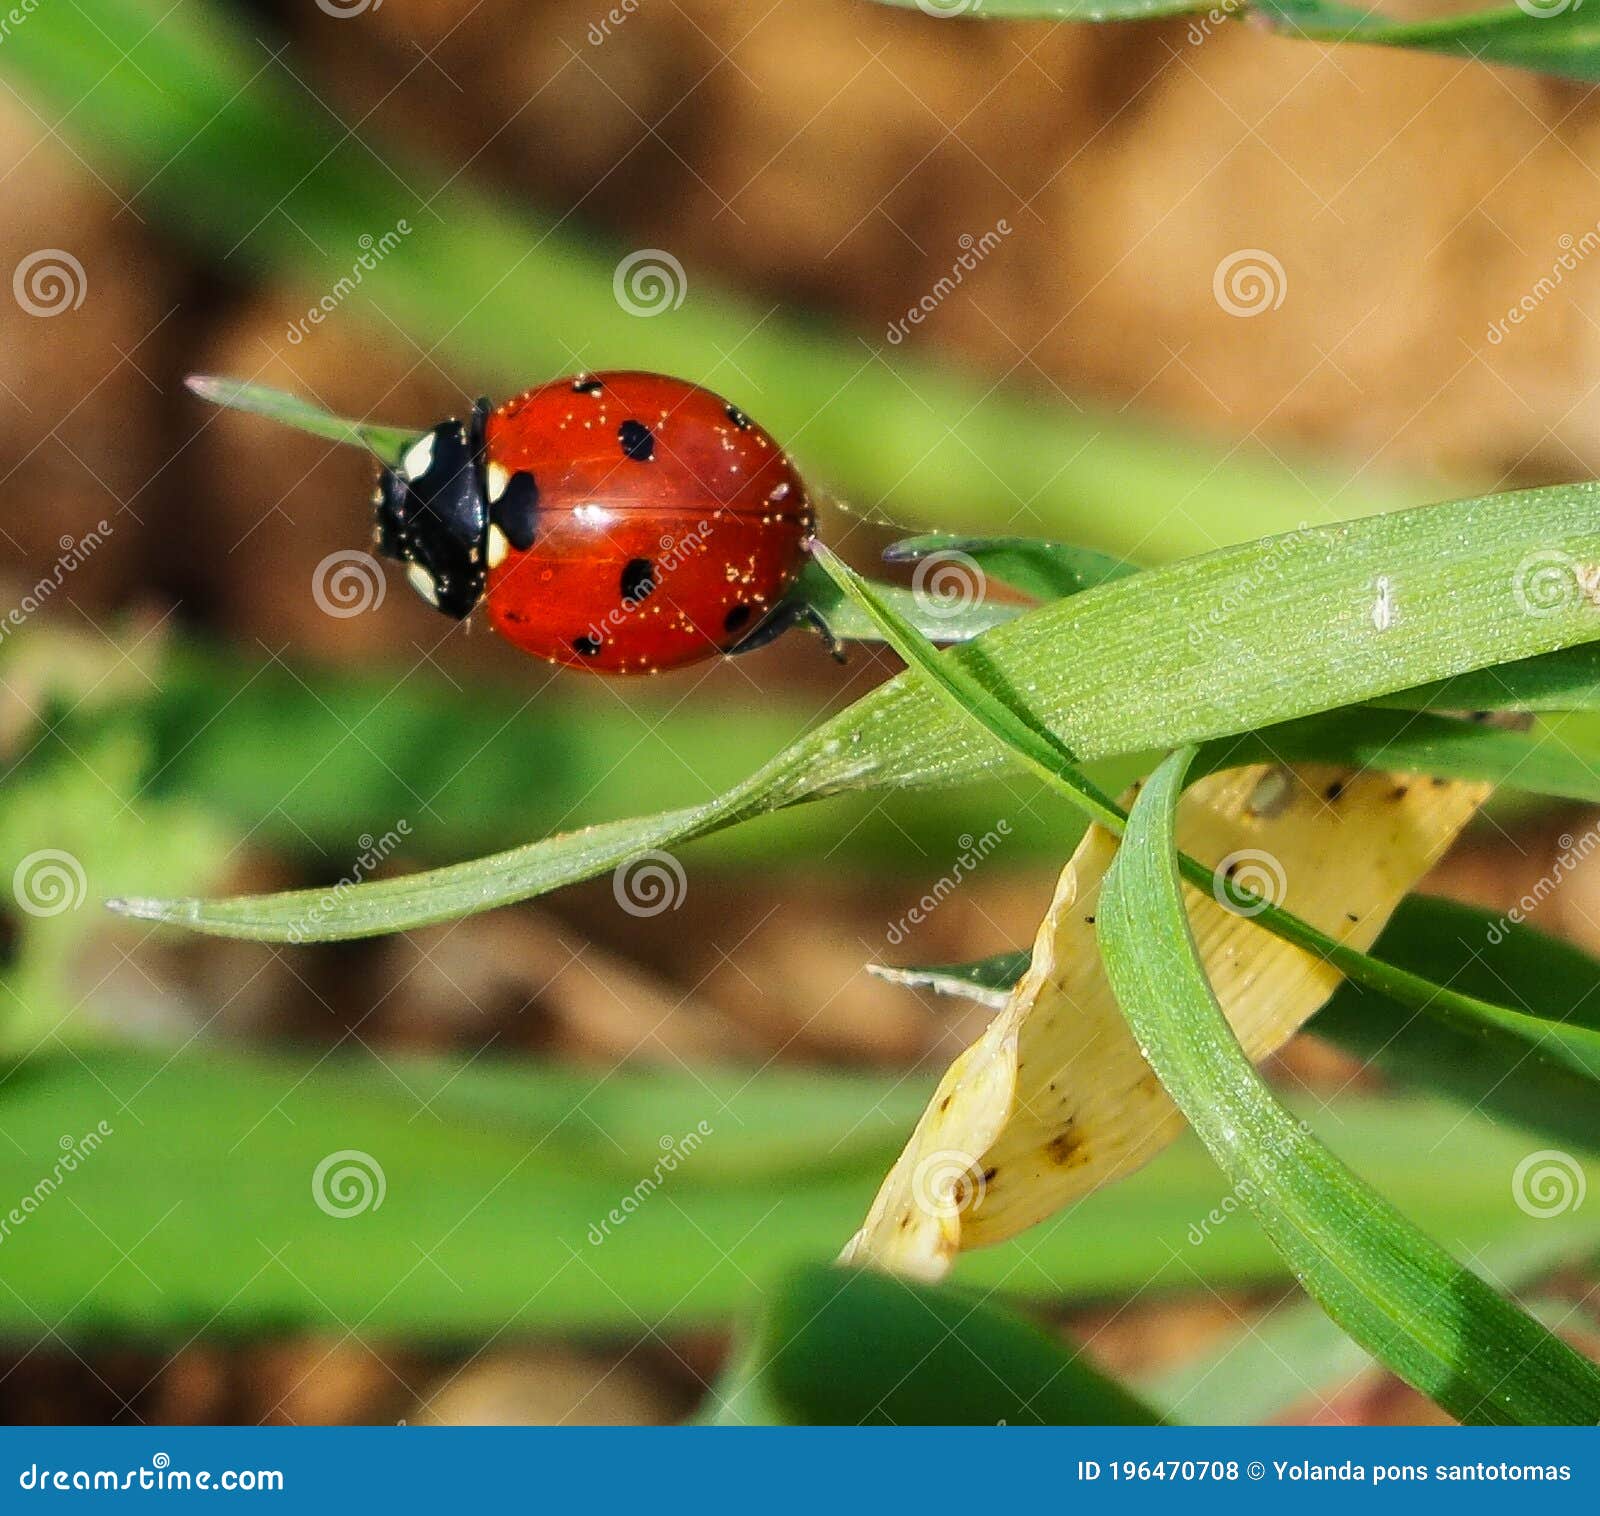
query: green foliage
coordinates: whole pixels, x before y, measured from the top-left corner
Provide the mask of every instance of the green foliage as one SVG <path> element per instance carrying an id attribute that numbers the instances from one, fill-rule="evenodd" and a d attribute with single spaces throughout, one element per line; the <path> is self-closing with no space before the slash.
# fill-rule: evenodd
<path id="1" fill-rule="evenodd" d="M 1187 741 L 1234 736 L 1474 670 L 1590 642 L 1600 635 L 1600 612 L 1582 595 L 1533 615 L 1518 590 L 1531 557 L 1563 552 L 1576 564 L 1595 554 L 1597 486 L 1575 485 L 1444 504 L 1271 538 L 1153 569 L 1045 605 L 947 654 L 951 667 L 993 694 L 1026 701 L 1037 729 L 1076 761 L 1115 759 Z M 468 863 L 349 890 L 318 927 L 330 939 L 401 930 L 526 898 L 608 869 L 643 851 L 671 847 L 742 820 L 840 791 L 954 784 L 991 774 L 1006 764 L 1006 752 L 922 680 L 901 675 L 789 746 L 749 779 L 703 805 L 584 830 Z M 288 895 L 216 901 L 131 900 L 123 907 L 135 915 L 258 940 L 287 940 L 303 921 L 308 900 Z M 1397 598 L 1404 624 L 1379 628 L 1373 608 L 1384 592 Z"/>
<path id="2" fill-rule="evenodd" d="M 1133 807 L 1125 840 L 1107 875 L 1099 910 L 1100 939 L 1111 986 L 1152 1068 L 1311 1295 L 1356 1341 L 1462 1421 L 1501 1424 L 1593 1424 L 1600 1415 L 1600 1372 L 1444 1252 L 1336 1158 L 1274 1099 L 1234 1037 L 1205 977 L 1184 906 L 1173 837 L 1176 806 L 1193 753 L 1180 750 L 1159 767 Z"/>
<path id="3" fill-rule="evenodd" d="M 32 1341 L 46 1321 L 67 1341 L 110 1337 L 182 1342 L 198 1331 L 235 1336 L 323 1328 L 449 1344 L 506 1334 L 578 1330 L 626 1335 L 715 1324 L 756 1301 L 789 1269 L 832 1258 L 856 1225 L 927 1095 L 930 1082 L 799 1069 L 574 1069 L 520 1059 L 251 1055 L 193 1041 L 181 1048 L 87 1048 L 32 1057 L 6 1081 L 0 1164 L 0 1214 L 34 1191 L 62 1154 L 61 1139 L 110 1125 L 111 1135 L 1 1241 L 0 1335 Z M 964 1258 L 955 1277 L 962 1286 L 1040 1300 L 1285 1280 L 1286 1266 L 1250 1220 L 1237 1216 L 1193 1246 L 1190 1230 L 1224 1201 L 1224 1186 L 1202 1148 L 1184 1141 L 1140 1174 L 1013 1243 Z M 1319 1117 L 1347 1159 L 1378 1174 L 1383 1192 L 1421 1223 L 1474 1249 L 1507 1239 L 1528 1222 L 1510 1202 L 1507 1176 L 1527 1145 L 1474 1115 L 1412 1103 L 1340 1100 Z M 363 1154 L 382 1175 L 383 1200 L 342 1218 L 319 1206 L 312 1184 L 320 1165 L 337 1153 Z M 330 1169 L 321 1192 L 352 1209 L 363 1197 L 354 1174 L 339 1188 Z M 682 1157 L 671 1171 L 656 1169 L 674 1143 Z M 1556 1232 L 1582 1216 L 1542 1223 Z"/>
<path id="4" fill-rule="evenodd" d="M 1161 1419 L 1123 1388 L 1094 1369 L 1085 1355 L 970 1290 L 921 1287 L 860 1270 L 813 1268 L 788 1275 L 771 1295 L 726 1379 L 712 1391 L 715 1425 L 1150 1425 Z"/>

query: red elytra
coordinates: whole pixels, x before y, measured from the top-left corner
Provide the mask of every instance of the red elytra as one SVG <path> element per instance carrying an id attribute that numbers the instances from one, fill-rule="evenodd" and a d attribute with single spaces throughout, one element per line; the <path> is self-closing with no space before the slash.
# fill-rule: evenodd
<path id="1" fill-rule="evenodd" d="M 485 474 L 491 521 L 489 567 L 485 605 L 494 630 L 526 652 L 559 664 L 610 673 L 655 673 L 732 650 L 751 635 L 780 603 L 801 569 L 814 518 L 804 482 L 772 437 L 724 400 L 699 386 L 654 374 L 619 372 L 578 376 L 534 388 L 491 411 L 485 423 Z"/>
<path id="2" fill-rule="evenodd" d="M 435 609 L 459 621 L 485 603 L 493 628 L 523 651 L 559 664 L 608 673 L 653 673 L 760 644 L 806 613 L 784 598 L 800 573 L 814 518 L 804 482 L 771 437 L 723 399 L 693 384 L 643 372 L 584 374 L 534 388 L 493 410 L 481 400 L 467 420 L 449 419 L 414 440 L 396 466 L 381 468 L 375 499 L 377 548 L 406 564 L 408 580 Z"/>

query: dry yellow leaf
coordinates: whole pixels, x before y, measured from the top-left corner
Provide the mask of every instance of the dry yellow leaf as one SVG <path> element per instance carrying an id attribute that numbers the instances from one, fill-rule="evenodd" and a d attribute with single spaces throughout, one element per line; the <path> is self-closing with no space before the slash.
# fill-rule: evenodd
<path id="1" fill-rule="evenodd" d="M 1030 967 L 982 1036 L 953 1062 L 842 1259 L 926 1280 L 941 1278 L 961 1250 L 1004 1241 L 1090 1191 L 1136 1170 L 1178 1136 L 1186 1123 L 1138 1049 L 1104 974 L 1094 925 L 1098 894 L 1117 843 L 1110 833 L 1092 826 L 1065 868 L 1034 945 Z M 1352 947 L 1369 948 L 1396 907 L 1440 856 L 1483 801 L 1489 786 L 1313 765 L 1257 765 L 1201 779 L 1180 800 L 1177 833 L 1180 848 Z M 1323 960 L 1281 940 L 1209 894 L 1190 890 L 1188 907 L 1195 938 L 1213 987 L 1244 1050 L 1257 1062 L 1281 1047 L 1331 995 L 1341 976 Z"/>

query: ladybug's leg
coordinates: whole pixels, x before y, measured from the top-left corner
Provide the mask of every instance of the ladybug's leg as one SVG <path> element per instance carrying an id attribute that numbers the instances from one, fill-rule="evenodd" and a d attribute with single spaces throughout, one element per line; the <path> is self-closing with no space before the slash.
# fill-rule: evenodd
<path id="1" fill-rule="evenodd" d="M 796 599 L 781 602 L 753 631 L 727 651 L 730 656 L 741 654 L 766 646 L 788 631 L 800 625 L 809 626 L 821 636 L 830 655 L 839 663 L 847 661 L 844 649 L 820 615 L 807 601 Z"/>

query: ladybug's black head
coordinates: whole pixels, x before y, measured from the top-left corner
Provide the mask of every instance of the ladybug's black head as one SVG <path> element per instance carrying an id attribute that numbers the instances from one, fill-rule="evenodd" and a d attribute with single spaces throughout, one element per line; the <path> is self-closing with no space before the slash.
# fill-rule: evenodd
<path id="1" fill-rule="evenodd" d="M 374 498 L 378 552 L 406 563 L 409 582 L 435 609 L 458 620 L 467 617 L 477 605 L 485 588 L 488 521 L 483 465 L 483 437 L 489 402 L 480 399 L 467 422 L 451 419 L 430 430 L 409 447 L 397 468 L 382 468 Z"/>

